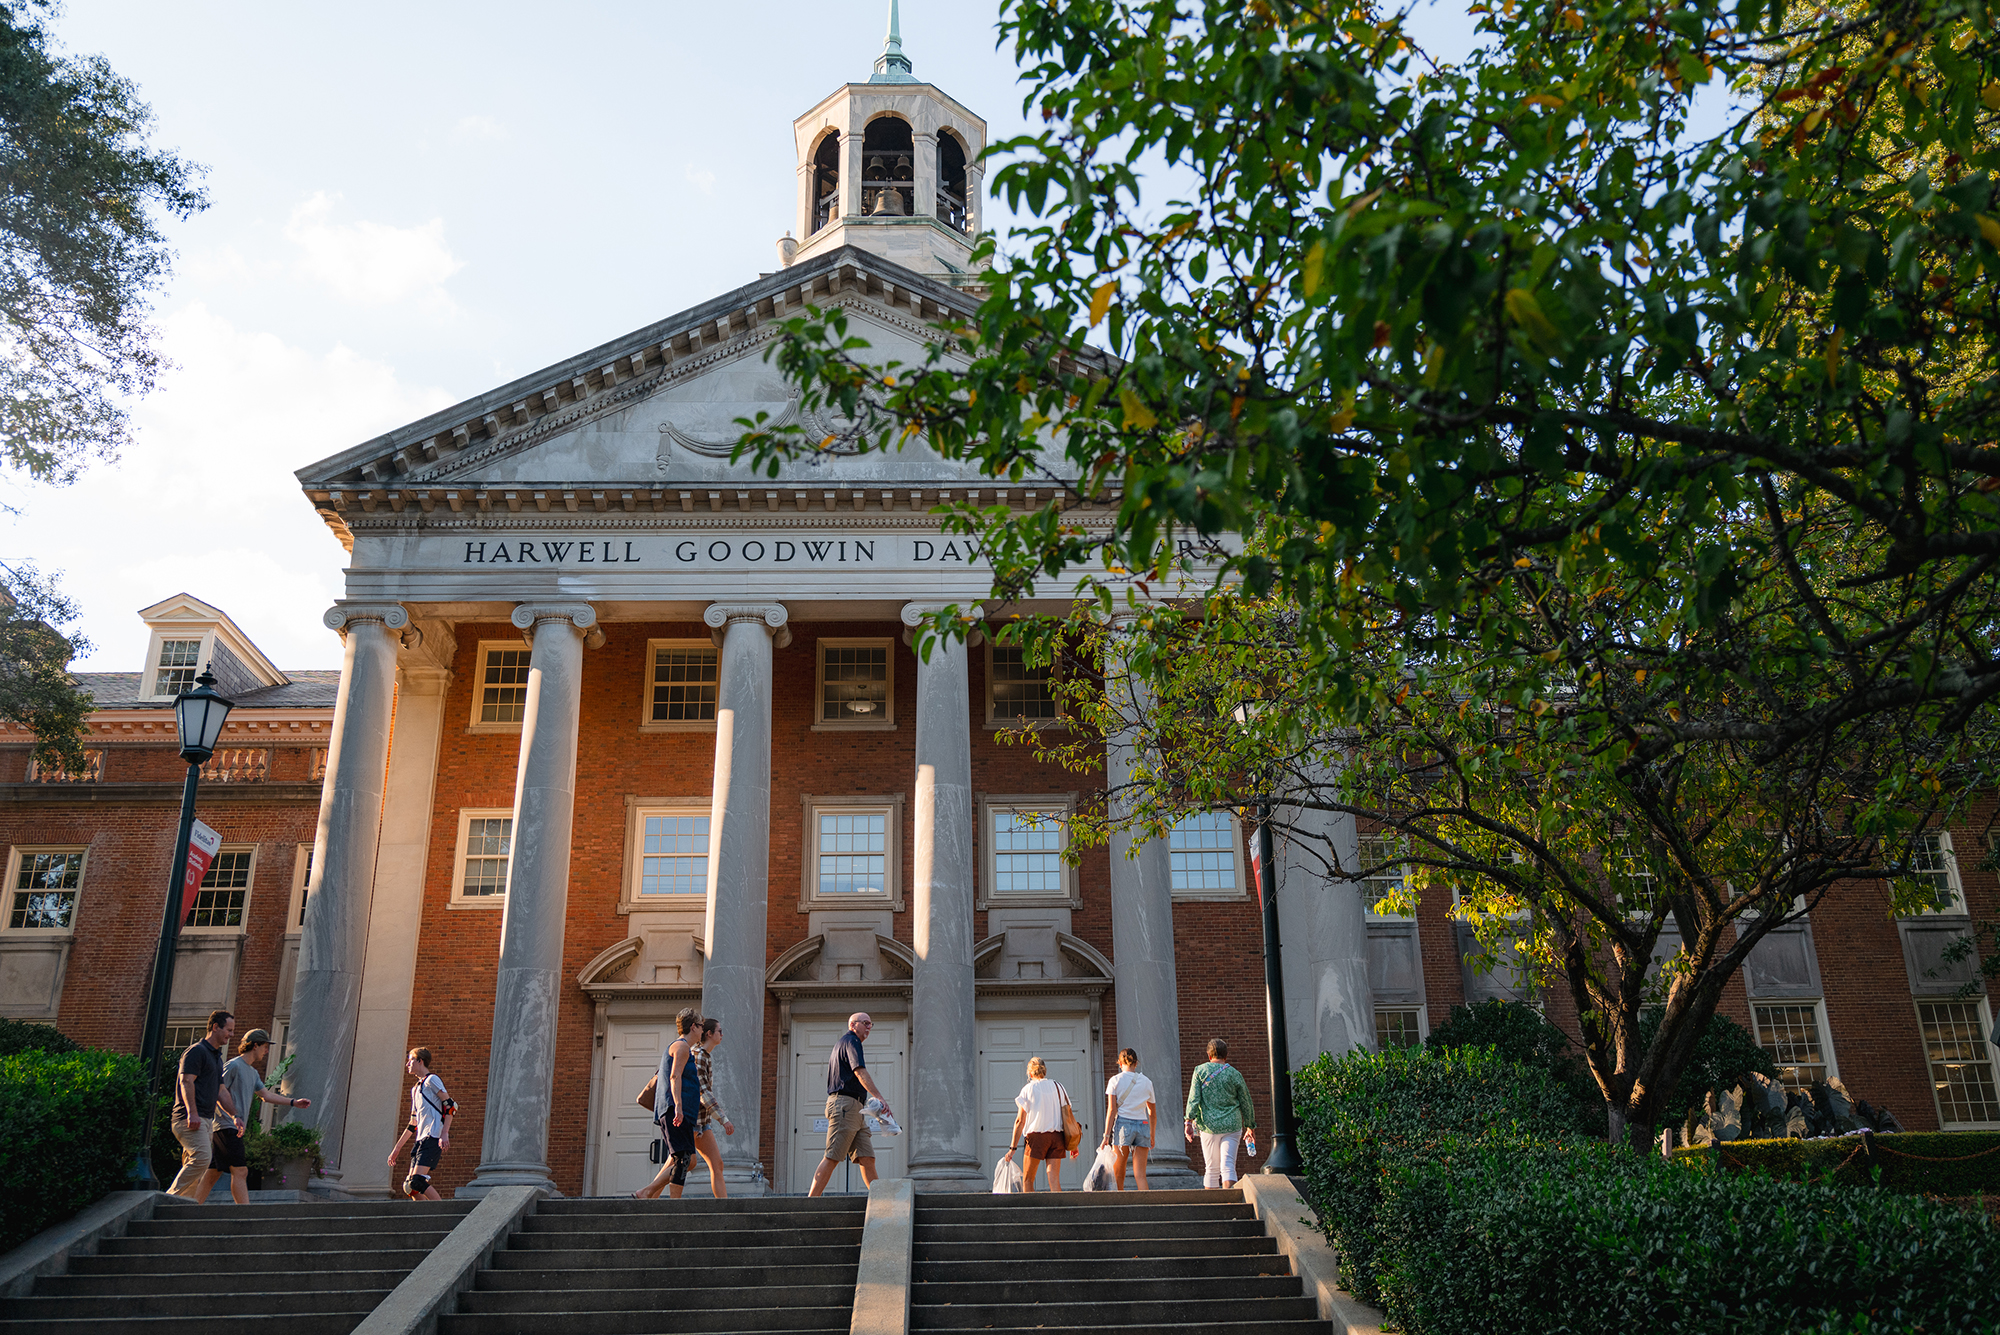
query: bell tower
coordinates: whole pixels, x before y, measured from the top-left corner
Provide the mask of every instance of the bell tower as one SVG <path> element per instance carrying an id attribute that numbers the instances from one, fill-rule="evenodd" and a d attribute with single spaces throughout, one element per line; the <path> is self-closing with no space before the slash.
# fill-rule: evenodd
<path id="1" fill-rule="evenodd" d="M 852 244 L 952 286 L 979 286 L 969 255 L 981 224 L 980 185 L 983 169 L 977 160 L 986 145 L 987 123 L 933 85 L 918 79 L 902 48 L 898 0 L 891 0 L 884 48 L 868 81 L 842 85 L 794 122 L 799 201 L 794 231 L 778 244 L 784 264 Z"/>

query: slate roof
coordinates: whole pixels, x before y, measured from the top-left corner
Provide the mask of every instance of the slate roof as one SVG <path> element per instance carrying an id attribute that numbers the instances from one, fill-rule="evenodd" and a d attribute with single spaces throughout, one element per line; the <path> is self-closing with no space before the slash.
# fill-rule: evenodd
<path id="1" fill-rule="evenodd" d="M 341 672 L 337 669 L 288 670 L 289 683 L 240 694 L 234 698 L 234 708 L 332 708 L 336 702 Z M 160 709 L 168 702 L 141 698 L 139 694 L 144 674 L 137 672 L 94 673 L 83 672 L 72 674 L 78 685 L 92 694 L 96 709 Z"/>

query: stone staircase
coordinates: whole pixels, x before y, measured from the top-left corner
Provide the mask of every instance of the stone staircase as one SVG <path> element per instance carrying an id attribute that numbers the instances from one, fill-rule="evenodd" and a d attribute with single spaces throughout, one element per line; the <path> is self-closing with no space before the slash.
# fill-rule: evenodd
<path id="1" fill-rule="evenodd" d="M 0 1333 L 64 1335 L 161 1335 L 229 1329 L 282 1329 L 284 1335 L 347 1335 L 473 1208 L 474 1202 L 349 1201 L 333 1205 L 161 1204 L 150 1219 L 132 1223 L 123 1237 L 106 1240 L 95 1256 L 73 1258 L 65 1275 L 40 1277 L 27 1297 L 0 1299 Z"/>
<path id="2" fill-rule="evenodd" d="M 439 1335 L 530 1335 L 583 1332 L 593 1335 L 702 1335 L 709 1332 L 846 1331 L 850 1326 L 866 1203 L 861 1197 L 768 1197 L 644 1202 L 621 1199 L 544 1200 L 477 1275 L 472 1289 L 459 1295 L 456 1313 L 439 1316 Z"/>
<path id="3" fill-rule="evenodd" d="M 1327 1335 L 1329 1325 L 1239 1190 L 1138 1193 L 920 1194 L 915 1197 L 910 1330 L 978 1330 L 998 1335 L 1035 1331 L 1135 1335 L 1139 1332 L 1221 1332 L 1225 1335 Z"/>

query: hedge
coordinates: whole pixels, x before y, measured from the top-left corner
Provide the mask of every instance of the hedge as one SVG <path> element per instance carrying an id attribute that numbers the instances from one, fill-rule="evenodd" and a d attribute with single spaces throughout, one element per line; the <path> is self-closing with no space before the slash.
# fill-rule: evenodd
<path id="1" fill-rule="evenodd" d="M 1791 1181 L 1828 1181 L 1840 1184 L 1875 1185 L 1889 1191 L 1959 1197 L 2000 1193 L 2000 1132 L 1903 1133 L 1873 1136 L 1879 1178 L 1872 1170 L 1859 1135 L 1806 1140 L 1788 1139 L 1745 1140 L 1675 1151 L 1676 1161 L 1708 1172 L 1731 1173 L 1754 1172 Z"/>
<path id="2" fill-rule="evenodd" d="M 1407 1335 L 1487 1335 L 1500 1313 L 1531 1313 L 1535 1328 L 1578 1335 L 1683 1332 L 1968 1332 L 1994 1329 L 1993 1293 L 2000 1292 L 2000 1231 L 1980 1215 L 1922 1198 L 1744 1175 L 1698 1175 L 1661 1159 L 1597 1144 L 1511 1145 L 1491 1141 L 1433 1145 L 1391 1166 L 1385 1187 L 1374 1276 L 1388 1317 Z"/>
<path id="3" fill-rule="evenodd" d="M 28 1051 L 44 1051 L 54 1053 L 65 1053 L 79 1051 L 81 1046 L 52 1026 L 0 1018 L 0 1057 L 9 1056 Z"/>
<path id="4" fill-rule="evenodd" d="M 31 1051 L 0 1058 L 0 1253 L 53 1224 L 71 1216 L 110 1192 L 126 1188 L 142 1134 L 145 1096 L 140 1063 L 135 1057 L 92 1049 L 63 1053 Z"/>
<path id="5" fill-rule="evenodd" d="M 1380 1301 L 1373 1283 L 1373 1255 L 1377 1242 L 1376 1213 L 1380 1206 L 1388 1165 L 1430 1146 L 1501 1135 L 1517 1141 L 1536 1136 L 1556 1140 L 1583 1139 L 1582 1113 L 1568 1089 L 1548 1070 L 1517 1065 L 1482 1047 L 1442 1051 L 1402 1049 L 1323 1056 L 1294 1075 L 1293 1090 L 1304 1191 L 1342 1259 L 1342 1271 L 1350 1289 L 1364 1301 Z"/>

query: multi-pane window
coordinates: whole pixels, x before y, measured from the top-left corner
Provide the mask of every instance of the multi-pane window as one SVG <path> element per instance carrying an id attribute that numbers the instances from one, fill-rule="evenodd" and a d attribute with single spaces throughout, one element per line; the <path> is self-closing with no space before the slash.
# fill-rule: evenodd
<path id="1" fill-rule="evenodd" d="M 1398 836 L 1379 834 L 1364 834 L 1358 838 L 1358 856 L 1360 868 L 1364 873 L 1360 881 L 1364 908 L 1367 916 L 1380 919 L 1402 919 L 1410 916 L 1382 906 L 1384 901 L 1401 894 L 1408 879 L 1408 868 L 1389 865 L 1407 856 L 1407 846 Z"/>
<path id="2" fill-rule="evenodd" d="M 1964 907 L 1957 878 L 1955 860 L 1948 832 L 1935 831 L 1915 836 L 1912 841 L 1910 874 L 1930 893 L 1932 906 L 1922 911 L 1938 913 L 1964 913 Z"/>
<path id="3" fill-rule="evenodd" d="M 69 930 L 73 925 L 85 855 L 84 850 L 24 851 L 18 855 L 7 922 L 8 928 L 30 930 Z"/>
<path id="4" fill-rule="evenodd" d="M 881 810 L 821 810 L 815 816 L 817 894 L 822 895 L 882 895 L 888 893 L 888 812 Z"/>
<path id="5" fill-rule="evenodd" d="M 891 672 L 889 644 L 830 641 L 820 644 L 820 703 L 818 723 L 827 724 L 880 724 L 892 722 Z"/>
<path id="6" fill-rule="evenodd" d="M 84 764 L 79 770 L 71 771 L 60 764 L 45 766 L 37 758 L 31 758 L 28 773 L 28 781 L 33 782 L 57 784 L 92 783 L 101 781 L 105 753 L 101 750 L 85 750 L 84 755 Z"/>
<path id="7" fill-rule="evenodd" d="M 989 662 L 990 722 L 1013 723 L 1053 720 L 1059 715 L 1047 668 L 1028 665 L 1021 646 L 991 644 Z"/>
<path id="8" fill-rule="evenodd" d="M 1828 1062 L 1820 1028 L 1817 1004 L 1808 1001 L 1801 1004 L 1756 1005 L 1754 1011 L 1758 1042 L 1772 1058 L 1777 1067 L 1780 1081 L 1788 1090 L 1808 1090 L 1813 1083 L 1828 1078 Z"/>
<path id="9" fill-rule="evenodd" d="M 1420 1046 L 1422 1041 L 1419 1027 L 1418 1012 L 1415 1008 L 1390 1008 L 1377 1005 L 1375 1010 L 1377 1051 L 1384 1051 L 1391 1048 L 1414 1048 Z"/>
<path id="10" fill-rule="evenodd" d="M 524 720 L 530 670 L 530 651 L 526 648 L 493 648 L 485 651 L 478 686 L 475 721 L 480 724 L 520 724 Z"/>
<path id="11" fill-rule="evenodd" d="M 1185 816 L 1172 827 L 1168 838 L 1171 886 L 1175 893 L 1226 893 L 1240 890 L 1237 865 L 1237 842 L 1234 820 L 1225 812 L 1200 812 Z"/>
<path id="12" fill-rule="evenodd" d="M 704 895 L 707 889 L 710 824 L 710 815 L 691 813 L 642 813 L 639 894 L 645 896 L 670 895 Z"/>
<path id="13" fill-rule="evenodd" d="M 461 861 L 460 898 L 471 900 L 494 900 L 506 895 L 511 851 L 512 815 L 470 815 L 465 818 Z"/>
<path id="14" fill-rule="evenodd" d="M 242 928 L 250 883 L 253 854 L 252 849 L 224 849 L 216 855 L 203 879 L 183 925 L 187 928 Z"/>
<path id="15" fill-rule="evenodd" d="M 719 652 L 713 647 L 690 644 L 666 644 L 654 646 L 650 674 L 647 720 L 655 724 L 700 724 L 715 722 L 719 671 Z"/>
<path id="16" fill-rule="evenodd" d="M 165 1028 L 160 1055 L 160 1070 L 165 1071 L 177 1071 L 183 1054 L 195 1043 L 205 1038 L 207 1031 L 205 1021 L 170 1024 Z"/>
<path id="17" fill-rule="evenodd" d="M 159 657 L 156 662 L 156 675 L 153 694 L 157 696 L 176 696 L 194 689 L 202 640 L 167 639 L 162 641 Z"/>
<path id="18" fill-rule="evenodd" d="M 996 898 L 1055 898 L 1068 896 L 1062 856 L 1065 840 L 1065 828 L 1060 809 L 994 808 L 991 813 L 992 896 Z"/>
<path id="19" fill-rule="evenodd" d="M 1940 1121 L 1945 1126 L 2000 1123 L 2000 1090 L 1996 1090 L 1994 1067 L 1981 1008 L 1978 1002 L 1918 1002 L 1919 1021 L 1934 1084 Z"/>
<path id="20" fill-rule="evenodd" d="M 296 851 L 292 899 L 288 914 L 287 932 L 302 931 L 313 861 L 314 844 L 299 844 Z"/>

